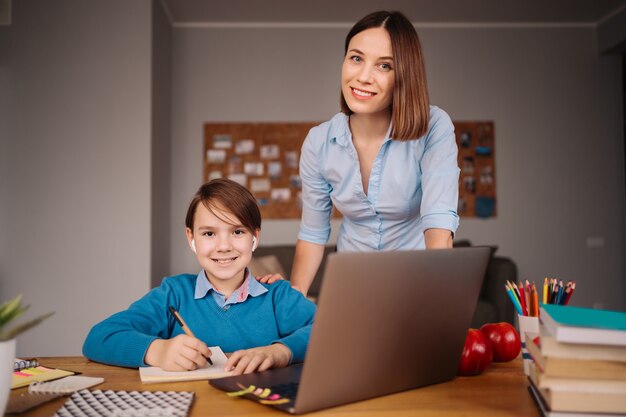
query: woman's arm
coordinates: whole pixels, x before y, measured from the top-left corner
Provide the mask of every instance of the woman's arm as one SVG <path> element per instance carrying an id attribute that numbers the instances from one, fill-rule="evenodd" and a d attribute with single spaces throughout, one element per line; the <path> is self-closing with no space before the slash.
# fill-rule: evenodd
<path id="1" fill-rule="evenodd" d="M 297 240 L 295 254 L 291 274 L 291 284 L 293 288 L 301 292 L 306 296 L 316 274 L 322 261 L 324 253 L 324 245 L 317 244 L 301 240 Z"/>
<path id="2" fill-rule="evenodd" d="M 424 233 L 426 249 L 439 249 L 452 248 L 453 246 L 452 232 L 449 230 L 436 228 L 427 229 Z"/>

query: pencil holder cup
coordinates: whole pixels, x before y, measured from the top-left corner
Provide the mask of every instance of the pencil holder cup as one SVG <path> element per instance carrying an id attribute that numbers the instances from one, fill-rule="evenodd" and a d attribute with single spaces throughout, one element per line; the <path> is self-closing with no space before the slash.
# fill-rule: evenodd
<path id="1" fill-rule="evenodd" d="M 518 315 L 518 321 L 519 331 L 521 342 L 521 347 L 524 373 L 529 376 L 530 372 L 530 368 L 532 361 L 532 359 L 526 347 L 526 334 L 539 335 L 539 317 L 524 316 Z"/>

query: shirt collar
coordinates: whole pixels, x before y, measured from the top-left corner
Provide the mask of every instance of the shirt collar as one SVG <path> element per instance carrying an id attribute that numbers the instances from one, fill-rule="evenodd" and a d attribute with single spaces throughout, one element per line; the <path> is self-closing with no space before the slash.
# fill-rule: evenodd
<path id="1" fill-rule="evenodd" d="M 344 147 L 349 146 L 349 143 L 352 142 L 352 135 L 349 126 L 349 116 L 343 113 L 339 113 L 337 131 L 336 136 L 332 138 L 334 142 Z M 384 139 L 383 144 L 391 140 L 392 125 L 390 124 L 385 136 L 385 141 Z"/>
<path id="2" fill-rule="evenodd" d="M 262 284 L 258 282 L 254 276 L 250 272 L 247 267 L 245 273 L 247 277 L 243 284 L 232 294 L 247 290 L 248 295 L 254 297 L 261 295 L 268 291 Z M 217 292 L 206 276 L 205 271 L 201 270 L 197 276 L 194 297 L 196 299 L 200 299 L 206 296 L 211 290 Z M 243 299 L 247 298 L 247 296 Z"/>

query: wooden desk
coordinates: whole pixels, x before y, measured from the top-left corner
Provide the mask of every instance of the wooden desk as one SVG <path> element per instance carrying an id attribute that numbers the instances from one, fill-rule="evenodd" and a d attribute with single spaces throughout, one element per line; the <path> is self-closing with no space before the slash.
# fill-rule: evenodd
<path id="1" fill-rule="evenodd" d="M 449 382 L 426 387 L 320 411 L 312 414 L 323 416 L 355 417 L 360 416 L 376 417 L 429 416 L 540 416 L 539 412 L 527 390 L 527 380 L 523 373 L 521 358 L 509 363 L 493 364 L 483 375 L 472 377 L 458 377 Z M 186 382 L 144 385 L 140 382 L 138 370 L 104 365 L 92 362 L 83 357 L 50 357 L 39 358 L 42 365 L 49 367 L 56 367 L 80 372 L 86 376 L 98 376 L 106 378 L 104 382 L 93 389 L 168 391 L 195 391 L 196 397 L 190 413 L 193 416 L 285 416 L 286 414 L 248 400 L 227 397 L 223 392 L 212 387 L 205 381 Z M 62 397 L 42 405 L 26 413 L 14 416 L 50 416 L 63 404 L 67 397 Z M 11 391 L 11 395 L 16 395 L 27 390 L 24 388 Z"/>

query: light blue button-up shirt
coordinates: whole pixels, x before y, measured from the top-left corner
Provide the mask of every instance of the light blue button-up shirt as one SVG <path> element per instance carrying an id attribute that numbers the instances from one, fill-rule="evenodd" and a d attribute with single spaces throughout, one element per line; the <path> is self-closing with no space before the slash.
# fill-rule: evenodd
<path id="1" fill-rule="evenodd" d="M 225 310 L 229 308 L 230 305 L 242 302 L 244 302 L 249 296 L 256 297 L 269 291 L 253 277 L 248 268 L 245 269 L 246 278 L 240 287 L 232 293 L 228 299 L 226 299 L 224 294 L 215 289 L 206 276 L 205 271 L 201 270 L 197 277 L 194 295 L 194 299 L 200 299 L 205 297 L 207 293 L 211 292 L 213 298 L 219 307 Z"/>
<path id="2" fill-rule="evenodd" d="M 330 220 L 332 204 L 343 214 L 343 221 L 339 232 L 337 247 L 339 251 L 363 251 L 425 249 L 424 231 L 430 228 L 441 228 L 456 232 L 459 221 L 457 213 L 459 168 L 457 161 L 457 148 L 453 125 L 447 113 L 431 105 L 429 127 L 427 134 L 417 140 L 403 141 L 392 140 L 388 134 L 377 154 L 370 175 L 367 196 L 364 192 L 358 156 L 352 141 L 348 116 L 340 112 L 330 120 L 311 129 L 302 147 L 300 163 L 303 211 L 298 239 L 319 244 L 327 244 L 330 234 Z"/>

